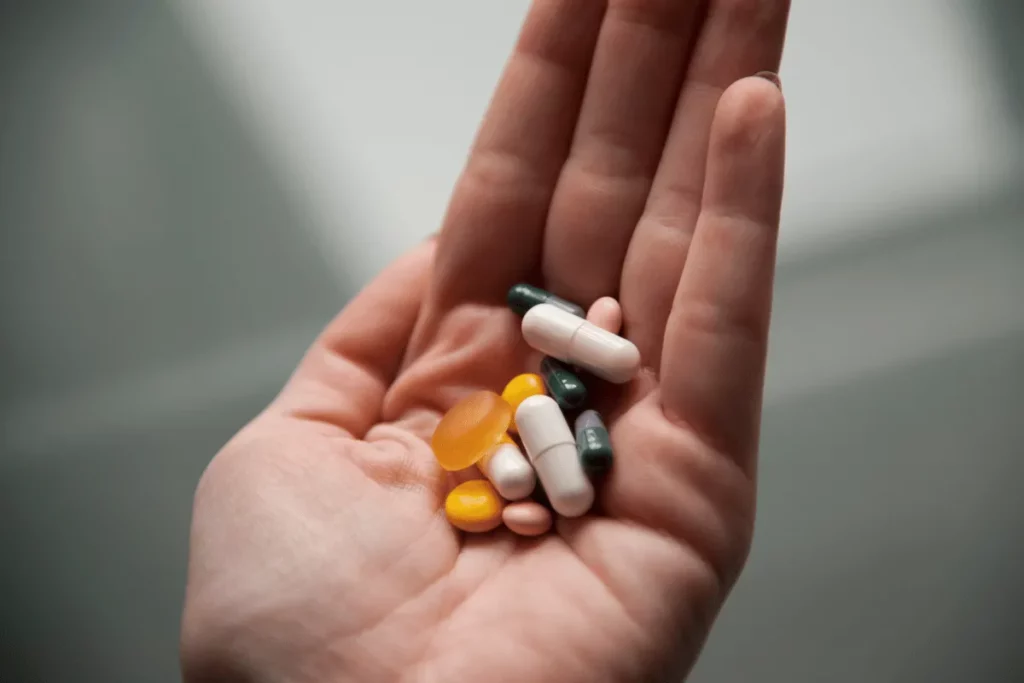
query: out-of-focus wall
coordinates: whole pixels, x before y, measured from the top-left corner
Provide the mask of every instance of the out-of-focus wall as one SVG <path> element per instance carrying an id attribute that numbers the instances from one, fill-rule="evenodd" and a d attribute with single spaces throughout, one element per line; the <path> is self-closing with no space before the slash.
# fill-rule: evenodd
<path id="1" fill-rule="evenodd" d="M 0 7 L 0 314 L 3 318 L 0 396 L 0 578 L 7 589 L 0 615 L 0 681 L 176 681 L 176 643 L 192 486 L 218 446 L 271 397 L 320 325 L 389 259 L 434 229 L 527 2 L 358 2 L 238 0 L 135 3 L 47 0 Z M 1024 475 L 1024 389 L 1024 233 L 1021 54 L 1022 11 L 1010 3 L 945 0 L 795 2 L 783 74 L 791 122 L 787 195 L 764 424 L 759 526 L 751 561 L 692 679 L 696 681 L 1010 681 L 1024 676 L 1012 636 L 1018 632 L 1024 520 L 1015 485 Z"/>
<path id="2" fill-rule="evenodd" d="M 226 86 L 299 193 L 324 216 L 340 211 L 387 225 L 389 235 L 373 244 L 358 241 L 374 269 L 415 238 L 434 229 L 529 0 L 488 3 L 460 0 L 424 4 L 403 0 L 363 3 L 310 0 L 284 4 L 270 0 L 176 0 L 177 7 Z M 865 0 L 855 3 L 828 0 L 795 3 L 783 71 L 791 122 L 785 228 L 780 241 L 786 258 L 894 229 L 910 216 L 983 197 L 1007 183 L 1019 158 L 1006 143 L 1011 127 L 981 5 L 966 0 Z M 328 235 L 343 251 L 359 238 L 348 235 Z M 358 192 L 338 193 L 339 183 Z"/>
<path id="3" fill-rule="evenodd" d="M 235 112 L 168 6 L 154 2 L 45 2 L 0 4 L 0 435 L 0 682 L 178 681 L 176 653 L 192 490 L 204 466 L 221 444 L 272 397 L 312 336 L 357 287 L 343 264 L 323 260 L 306 210 L 283 190 L 275 171 Z"/>

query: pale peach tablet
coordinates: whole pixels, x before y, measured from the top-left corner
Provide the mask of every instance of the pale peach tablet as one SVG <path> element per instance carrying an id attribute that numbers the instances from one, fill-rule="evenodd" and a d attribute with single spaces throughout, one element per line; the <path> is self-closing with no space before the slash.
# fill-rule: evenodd
<path id="1" fill-rule="evenodd" d="M 550 510 L 537 502 L 529 501 L 507 504 L 502 513 L 502 519 L 507 528 L 517 534 L 524 536 L 539 536 L 549 531 L 552 525 L 552 516 Z"/>
<path id="2" fill-rule="evenodd" d="M 622 312 L 620 304 L 615 298 L 609 297 L 601 297 L 592 304 L 586 315 L 586 320 L 598 327 L 614 334 L 618 334 L 621 328 L 622 322 Z"/>

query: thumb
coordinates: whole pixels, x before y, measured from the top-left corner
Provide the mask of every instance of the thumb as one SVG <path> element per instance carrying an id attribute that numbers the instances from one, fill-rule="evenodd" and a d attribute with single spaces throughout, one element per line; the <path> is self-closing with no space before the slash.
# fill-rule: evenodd
<path id="1" fill-rule="evenodd" d="M 282 392 L 271 408 L 290 416 L 335 425 L 358 439 L 378 420 L 384 395 L 398 371 L 418 315 L 430 277 L 436 241 L 432 238 L 393 262 L 353 299 L 316 339 Z"/>

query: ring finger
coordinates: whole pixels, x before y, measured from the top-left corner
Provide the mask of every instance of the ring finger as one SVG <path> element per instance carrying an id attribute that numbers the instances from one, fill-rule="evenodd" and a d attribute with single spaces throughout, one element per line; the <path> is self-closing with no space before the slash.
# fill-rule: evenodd
<path id="1" fill-rule="evenodd" d="M 733 82 L 761 71 L 777 71 L 781 57 L 789 6 L 788 0 L 712 0 L 700 39 L 697 43 L 662 159 L 654 180 L 646 207 L 632 236 L 622 273 L 621 296 L 625 327 L 639 348 L 646 364 L 658 369 L 665 327 L 684 265 L 700 206 L 712 120 L 721 94 Z"/>
<path id="2" fill-rule="evenodd" d="M 675 0 L 611 0 L 602 25 L 573 143 L 557 184 L 549 212 L 543 252 L 543 274 L 547 286 L 560 295 L 587 306 L 602 295 L 616 295 L 625 251 L 646 199 L 659 160 L 684 72 L 690 45 L 700 23 L 700 3 Z"/>

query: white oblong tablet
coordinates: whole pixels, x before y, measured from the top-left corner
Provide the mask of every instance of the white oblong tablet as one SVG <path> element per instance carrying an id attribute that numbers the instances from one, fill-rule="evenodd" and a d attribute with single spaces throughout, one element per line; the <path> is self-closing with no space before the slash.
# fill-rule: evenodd
<path id="1" fill-rule="evenodd" d="M 515 416 L 517 427 L 525 449 L 551 503 L 556 512 L 565 517 L 579 517 L 590 509 L 594 500 L 594 489 L 580 463 L 573 434 L 559 406 L 551 397 L 544 395 L 534 395 L 521 402 Z"/>
<path id="2" fill-rule="evenodd" d="M 478 462 L 478 467 L 487 479 L 492 483 L 499 494 L 507 500 L 514 501 L 528 497 L 534 490 L 536 483 L 536 474 L 530 463 L 514 443 L 500 443 Z"/>
<path id="3" fill-rule="evenodd" d="M 590 323 L 586 323 L 577 330 L 570 345 L 570 355 L 574 358 L 573 363 L 610 382 L 620 384 L 628 382 L 634 378 L 640 367 L 640 356 L 638 348 L 631 342 L 624 338 L 606 331 Z"/>
<path id="4" fill-rule="evenodd" d="M 639 369 L 641 360 L 639 351 L 633 343 L 619 335 L 613 334 L 550 304 L 539 304 L 530 309 L 524 316 L 521 329 L 524 338 L 531 347 L 547 355 L 578 366 L 607 381 L 620 384 L 630 381 Z"/>
<path id="5" fill-rule="evenodd" d="M 573 338 L 580 326 L 586 323 L 585 319 L 570 315 L 563 315 L 564 311 L 549 304 L 540 304 L 531 308 L 522 318 L 521 329 L 525 341 L 533 348 L 547 355 L 569 363 L 569 351 Z"/>

